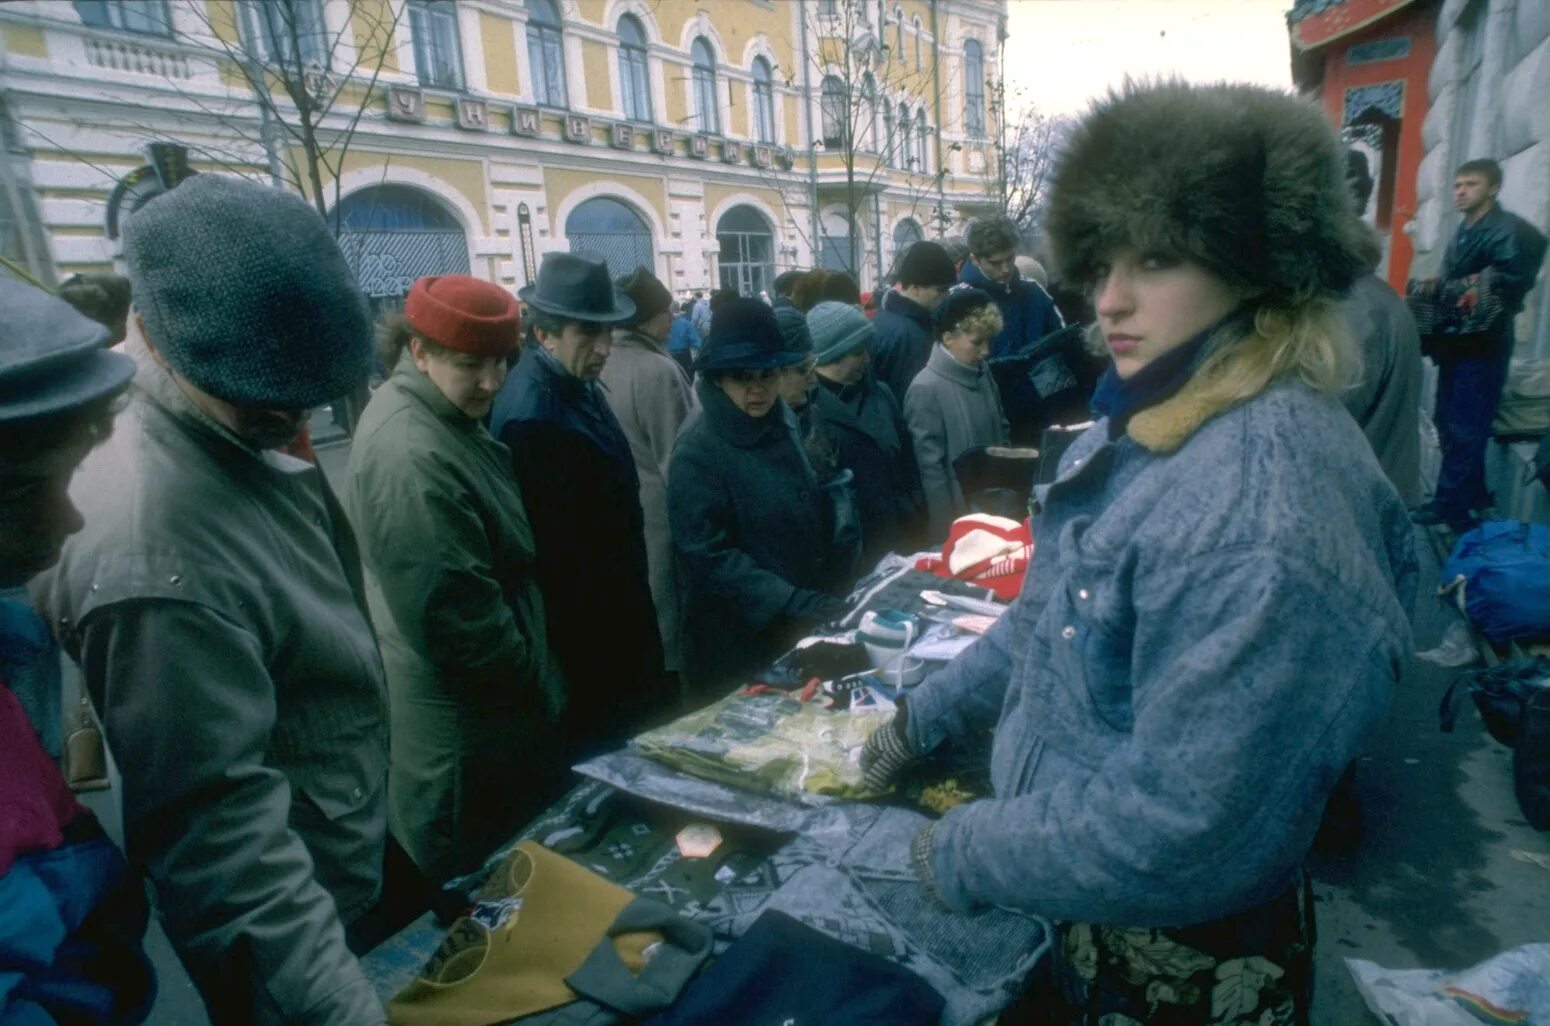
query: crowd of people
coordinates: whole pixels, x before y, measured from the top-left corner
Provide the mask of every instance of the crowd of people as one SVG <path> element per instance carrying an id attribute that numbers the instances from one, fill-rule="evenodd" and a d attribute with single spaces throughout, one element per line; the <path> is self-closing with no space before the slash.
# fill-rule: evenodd
<path id="1" fill-rule="evenodd" d="M 0 686 L 0 787 L 12 816 L 0 840 L 0 905 L 19 894 L 83 941 L 47 971 L 81 985 L 18 991 L 54 1021 L 139 1022 L 153 997 L 136 872 L 150 878 L 160 918 L 216 1022 L 378 1024 L 386 1018 L 356 959 L 497 847 L 566 787 L 567 767 L 731 688 L 844 612 L 851 585 L 885 553 L 927 549 L 975 504 L 958 471 L 966 454 L 1009 447 L 1064 417 L 1073 393 L 1094 419 L 1036 491 L 1020 491 L 1038 543 L 1022 595 L 981 641 L 918 687 L 866 746 L 862 768 L 879 788 L 928 751 L 992 729 L 994 798 L 961 805 L 920 833 L 910 854 L 928 896 L 956 912 L 1012 907 L 1056 922 L 1055 987 L 1037 999 L 1049 1022 L 1306 1021 L 1311 977 L 1311 914 L 1299 869 L 1329 794 L 1376 724 L 1408 653 L 1416 564 L 1407 507 L 1418 501 L 1418 339 L 1403 304 L 1373 274 L 1378 250 L 1354 212 L 1338 140 L 1313 107 L 1267 89 L 1132 85 L 1100 102 L 1072 137 L 1055 174 L 1048 225 L 1060 285 L 1090 297 L 1094 323 L 1067 325 L 1005 218 L 974 222 L 962 242 L 915 242 L 871 304 L 845 273 L 788 270 L 765 299 L 718 293 L 681 306 L 649 268 L 614 278 L 600 259 L 554 252 L 519 293 L 460 274 L 416 280 L 401 312 L 373 323 L 325 221 L 297 196 L 212 174 L 193 177 L 132 216 L 123 231 L 134 312 L 93 318 L 35 288 L 0 282 L 10 339 L 0 357 L 1 567 L 79 670 L 120 771 L 126 862 L 68 793 L 36 715 Z M 325 481 L 306 442 L 306 413 L 365 381 L 374 341 L 386 375 L 357 424 L 343 480 Z M 1208 983 L 1220 965 L 1255 958 L 1263 985 L 1222 1018 Z M 1461 236 L 1459 264 L 1504 243 L 1493 220 Z M 6 626 L 0 673 L 15 683 L 28 630 Z M 1436 503 L 1459 503 L 1473 469 L 1446 467 Z M 20 871 L 61 850 L 77 860 L 66 874 Z"/>

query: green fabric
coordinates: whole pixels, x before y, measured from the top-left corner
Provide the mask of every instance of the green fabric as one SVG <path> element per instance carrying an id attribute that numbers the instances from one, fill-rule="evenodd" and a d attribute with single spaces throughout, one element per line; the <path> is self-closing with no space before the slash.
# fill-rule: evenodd
<path id="1" fill-rule="evenodd" d="M 804 703 L 787 694 L 771 693 L 748 695 L 739 692 L 668 724 L 640 735 L 632 744 L 644 754 L 693 775 L 757 791 L 789 796 L 820 795 L 858 799 L 879 796 L 880 792 L 865 785 L 860 766 L 860 751 L 873 732 L 888 721 L 886 716 L 825 709 L 819 701 Z"/>
<path id="2" fill-rule="evenodd" d="M 360 539 L 369 598 L 388 676 L 393 736 L 389 785 L 389 824 L 412 857 L 435 880 L 472 868 L 552 796 L 541 778 L 565 689 L 548 648 L 542 600 L 532 575 L 535 544 L 506 448 L 450 403 L 405 353 L 391 379 L 378 390 L 362 416 L 349 463 L 343 503 Z"/>

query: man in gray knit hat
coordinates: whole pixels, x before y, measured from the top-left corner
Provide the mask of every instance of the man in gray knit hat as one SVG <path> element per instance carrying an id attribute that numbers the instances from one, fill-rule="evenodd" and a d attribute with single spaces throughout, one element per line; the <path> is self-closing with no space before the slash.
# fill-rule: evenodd
<path id="1" fill-rule="evenodd" d="M 82 671 L 120 769 L 126 850 L 153 882 L 163 923 L 216 1022 L 378 1025 L 386 1017 L 349 947 L 347 932 L 379 899 L 385 831 L 386 716 L 383 670 L 361 592 L 359 561 L 349 528 L 317 468 L 280 450 L 296 438 L 309 408 L 350 390 L 368 371 L 371 323 L 348 266 L 320 216 L 296 196 L 211 174 L 192 178 L 132 216 L 124 233 L 135 304 L 130 337 L 145 350 L 128 405 L 111 440 L 86 460 L 70 491 L 88 526 L 65 545 L 59 564 L 34 582 L 33 597 Z"/>

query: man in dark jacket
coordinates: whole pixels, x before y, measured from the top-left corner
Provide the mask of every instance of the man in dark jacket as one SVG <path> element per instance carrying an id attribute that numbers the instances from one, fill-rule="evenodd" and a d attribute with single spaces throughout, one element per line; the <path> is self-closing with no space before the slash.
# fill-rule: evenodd
<path id="1" fill-rule="evenodd" d="M 565 745 L 573 759 L 618 745 L 667 710 L 672 696 L 665 680 L 663 652 L 650 590 L 639 481 L 629 443 L 596 382 L 612 349 L 611 327 L 633 318 L 634 302 L 614 288 L 604 261 L 576 254 L 546 254 L 537 283 L 520 291 L 537 344 L 527 349 L 498 396 L 492 414 L 491 432 L 510 449 L 537 548 L 536 574 L 546 608 L 550 643 L 566 681 Z"/>
<path id="2" fill-rule="evenodd" d="M 1445 254 L 1442 275 L 1445 286 L 1452 281 L 1466 286 L 1458 305 L 1462 311 L 1472 308 L 1482 286 L 1495 289 L 1502 311 L 1483 332 L 1440 335 L 1428 351 L 1438 364 L 1435 416 L 1442 452 L 1442 465 L 1433 499 L 1414 513 L 1413 519 L 1424 526 L 1445 522 L 1458 533 L 1471 528 L 1491 499 L 1485 483 L 1484 458 L 1492 424 L 1512 354 L 1515 317 L 1532 285 L 1545 252 L 1545 237 L 1532 226 L 1501 208 L 1497 201 L 1502 179 L 1500 166 L 1492 160 L 1471 160 L 1458 167 L 1454 183 L 1454 205 L 1464 218 Z"/>
<path id="3" fill-rule="evenodd" d="M 920 241 L 909 247 L 900 263 L 896 281 L 891 290 L 883 294 L 879 310 L 873 321 L 877 336 L 872 348 L 873 373 L 901 401 L 911 381 L 926 364 L 932 342 L 931 312 L 945 293 L 957 280 L 957 269 L 944 248 L 936 242 Z"/>
<path id="4" fill-rule="evenodd" d="M 961 266 L 960 280 L 991 295 L 1003 318 L 1003 330 L 991 339 L 991 360 L 1023 353 L 1038 340 L 1065 326 L 1051 296 L 1035 282 L 1022 277 L 1016 266 L 1016 248 L 1021 238 L 1014 223 L 1009 218 L 999 217 L 974 222 L 967 231 L 970 259 Z M 1037 433 L 1039 422 L 1048 420 L 1041 412 L 1041 400 L 1067 390 L 1077 382 L 1059 356 L 1044 360 L 1013 380 L 1002 382 L 1002 400 L 1015 440 Z"/>
<path id="5" fill-rule="evenodd" d="M 874 327 L 854 306 L 824 301 L 808 312 L 807 323 L 813 342 L 818 381 L 813 404 L 837 447 L 838 466 L 853 473 L 857 512 L 862 532 L 862 566 L 868 569 L 889 551 L 912 552 L 922 543 L 924 532 L 924 500 L 910 434 L 899 405 L 889 386 L 875 379 L 869 369 Z"/>

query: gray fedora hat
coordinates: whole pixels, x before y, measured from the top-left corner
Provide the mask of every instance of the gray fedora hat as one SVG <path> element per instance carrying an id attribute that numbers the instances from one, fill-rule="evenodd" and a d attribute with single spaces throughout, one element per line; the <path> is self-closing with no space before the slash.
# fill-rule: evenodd
<path id="1" fill-rule="evenodd" d="M 64 413 L 125 390 L 136 370 L 133 359 L 105 348 L 111 334 L 106 327 L 82 315 L 64 301 L 37 288 L 9 279 L 0 278 L 0 311 L 5 321 L 5 344 L 0 347 L 0 424 Z"/>
<path id="2" fill-rule="evenodd" d="M 605 262 L 598 258 L 566 252 L 544 254 L 536 283 L 517 291 L 519 300 L 538 311 L 562 318 L 599 323 L 621 323 L 635 315 L 635 302 L 615 287 Z"/>

